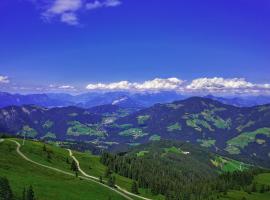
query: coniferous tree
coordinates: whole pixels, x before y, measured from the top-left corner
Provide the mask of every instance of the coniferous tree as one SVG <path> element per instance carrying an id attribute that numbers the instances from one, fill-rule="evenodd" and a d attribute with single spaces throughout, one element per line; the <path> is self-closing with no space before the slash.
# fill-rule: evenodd
<path id="1" fill-rule="evenodd" d="M 73 159 L 71 165 L 71 170 L 75 172 L 78 171 L 78 168 L 76 163 Z"/>
<path id="2" fill-rule="evenodd" d="M 109 168 L 106 168 L 106 170 L 104 174 L 104 177 L 108 178 L 111 174 L 111 172 Z"/>
<path id="3" fill-rule="evenodd" d="M 0 200 L 12 200 L 13 198 L 13 194 L 11 188 L 9 184 L 9 182 L 7 178 L 4 178 L 0 177 Z"/>
<path id="4" fill-rule="evenodd" d="M 136 181 L 133 181 L 132 184 L 131 188 L 131 192 L 135 194 L 139 194 L 138 189 L 138 187 Z"/>
<path id="5" fill-rule="evenodd" d="M 33 189 L 32 185 L 30 185 L 27 191 L 26 196 L 26 200 L 35 200 L 34 192 Z"/>
<path id="6" fill-rule="evenodd" d="M 22 200 L 26 200 L 26 191 L 25 186 L 22 193 Z"/>
<path id="7" fill-rule="evenodd" d="M 43 146 L 43 151 L 46 152 L 47 150 L 45 143 Z"/>
<path id="8" fill-rule="evenodd" d="M 107 184 L 109 185 L 107 186 L 114 187 L 115 185 L 115 177 L 110 175 L 109 175 Z"/>
<path id="9" fill-rule="evenodd" d="M 50 152 L 47 152 L 47 161 L 50 162 L 51 162 L 52 157 Z"/>
<path id="10" fill-rule="evenodd" d="M 257 187 L 255 182 L 253 182 L 251 191 L 253 192 L 257 192 Z"/>
<path id="11" fill-rule="evenodd" d="M 265 186 L 266 185 L 262 184 L 260 189 L 260 193 L 264 193 L 265 191 Z"/>
<path id="12" fill-rule="evenodd" d="M 101 175 L 99 178 L 99 182 L 102 183 L 103 183 L 103 179 Z"/>

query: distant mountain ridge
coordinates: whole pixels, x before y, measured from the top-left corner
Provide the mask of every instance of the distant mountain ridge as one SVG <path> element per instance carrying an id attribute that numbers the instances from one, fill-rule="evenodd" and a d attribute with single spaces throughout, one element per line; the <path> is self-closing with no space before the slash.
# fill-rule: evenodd
<path id="1" fill-rule="evenodd" d="M 0 132 L 4 132 L 17 135 L 26 136 L 39 139 L 54 140 L 88 141 L 96 144 L 102 148 L 107 148 L 111 149 L 123 145 L 132 146 L 157 140 L 164 139 L 187 141 L 193 143 L 198 144 L 220 154 L 229 155 L 236 158 L 240 157 L 246 160 L 270 166 L 270 104 L 252 107 L 238 107 L 227 105 L 211 99 L 199 97 L 193 97 L 188 99 L 164 104 L 155 104 L 154 106 L 134 112 L 116 105 L 109 104 L 95 107 L 88 109 L 71 106 L 72 107 L 48 108 L 36 106 L 11 106 L 0 109 Z"/>
<path id="2" fill-rule="evenodd" d="M 97 92 L 86 93 L 75 95 L 63 93 L 56 93 L 34 94 L 23 95 L 19 94 L 12 94 L 4 92 L 0 92 L 0 108 L 16 105 L 16 106 L 29 105 L 37 105 L 50 108 L 53 107 L 58 107 L 75 106 L 85 108 L 90 108 L 92 107 L 110 104 L 116 104 L 121 107 L 136 110 L 152 106 L 158 103 L 167 103 L 179 100 L 183 100 L 189 98 L 190 96 L 183 95 L 176 92 L 171 91 L 149 92 L 134 93 L 130 92 L 120 92 L 117 91 L 113 92 L 103 92 L 105 93 Z M 270 96 L 249 96 L 223 97 L 208 95 L 204 98 L 209 98 L 221 102 L 225 104 L 231 105 L 239 107 L 248 107 L 270 103 Z"/>

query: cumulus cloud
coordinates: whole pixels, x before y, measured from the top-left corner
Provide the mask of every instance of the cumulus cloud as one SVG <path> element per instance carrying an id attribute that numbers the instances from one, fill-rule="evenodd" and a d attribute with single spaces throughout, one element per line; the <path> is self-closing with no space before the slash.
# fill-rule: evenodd
<path id="1" fill-rule="evenodd" d="M 49 22 L 54 19 L 56 19 L 66 24 L 75 26 L 80 24 L 79 19 L 79 15 L 80 11 L 97 9 L 100 8 L 111 7 L 115 7 L 120 5 L 123 3 L 119 0 L 93 0 L 89 1 L 83 0 L 53 0 L 49 1 L 45 0 L 38 0 L 36 1 L 32 1 L 37 4 L 39 8 L 41 8 L 42 12 L 41 16 L 44 21 Z"/>
<path id="2" fill-rule="evenodd" d="M 224 78 L 220 77 L 208 78 L 200 78 L 189 81 L 185 81 L 177 78 L 170 78 L 164 79 L 160 78 L 156 78 L 152 80 L 148 80 L 143 82 L 134 82 L 124 81 L 109 83 L 102 83 L 90 84 L 86 86 L 86 89 L 91 90 L 100 90 L 104 91 L 109 90 L 119 90 L 138 91 L 136 92 L 145 91 L 173 91 L 185 93 L 206 94 L 210 93 L 217 94 L 253 94 L 270 94 L 270 84 L 259 84 L 250 82 L 243 78 Z"/>
<path id="3" fill-rule="evenodd" d="M 180 85 L 181 87 L 184 81 L 176 78 L 172 78 L 164 79 L 156 78 L 156 79 L 148 81 L 146 81 L 142 83 L 134 83 L 134 85 L 135 89 L 142 90 L 174 90 L 179 89 Z"/>
<path id="4" fill-rule="evenodd" d="M 229 78 L 215 77 L 213 78 L 200 78 L 193 80 L 187 86 L 186 84 L 185 91 L 188 92 L 202 92 L 206 93 L 208 92 L 212 93 L 231 94 L 236 94 L 234 93 L 241 94 L 255 94 L 255 93 L 259 94 L 269 93 L 270 91 L 270 84 L 259 84 L 250 82 L 243 78 Z"/>
<path id="5" fill-rule="evenodd" d="M 0 74 L 0 84 L 3 83 L 9 83 L 10 81 L 8 77 L 6 76 L 1 76 Z"/>
<path id="6" fill-rule="evenodd" d="M 157 78 L 152 80 L 151 80 L 140 83 L 136 82 L 123 81 L 105 84 L 104 83 L 90 84 L 86 86 L 86 89 L 91 90 L 139 90 L 143 91 L 148 90 L 175 90 L 179 88 L 183 83 L 185 81 L 175 78 L 171 78 L 165 79 Z"/>
<path id="7" fill-rule="evenodd" d="M 249 82 L 242 78 L 238 78 L 226 79 L 218 77 L 213 77 L 215 78 L 200 78 L 193 80 L 188 86 L 187 84 L 187 89 L 200 90 L 206 89 L 209 90 L 232 89 L 235 89 L 252 88 L 255 86 L 253 83 Z"/>
<path id="8" fill-rule="evenodd" d="M 76 12 L 83 6 L 82 0 L 56 0 L 51 4 L 49 5 L 45 12 L 42 13 L 43 19 L 47 20 L 51 20 L 53 18 L 59 17 L 61 21 L 67 24 L 71 25 L 75 25 L 79 24 L 78 19 Z"/>
<path id="9" fill-rule="evenodd" d="M 96 0 L 93 2 L 87 3 L 86 5 L 86 9 L 91 10 L 100 8 L 105 7 L 115 7 L 120 5 L 123 3 L 119 0 L 108 0 L 101 2 L 103 1 Z"/>

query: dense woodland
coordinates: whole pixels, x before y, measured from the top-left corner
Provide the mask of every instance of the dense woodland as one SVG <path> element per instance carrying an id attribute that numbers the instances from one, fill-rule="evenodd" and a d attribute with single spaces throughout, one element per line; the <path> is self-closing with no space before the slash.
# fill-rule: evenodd
<path id="1" fill-rule="evenodd" d="M 187 170 L 181 170 L 176 165 L 172 165 L 162 158 L 156 157 L 154 163 L 152 159 L 126 155 L 118 155 L 107 153 L 103 153 L 101 157 L 101 162 L 106 165 L 108 169 L 121 175 L 132 179 L 137 182 L 139 187 L 150 189 L 153 194 L 162 194 L 166 196 L 166 200 L 191 200 L 216 199 L 221 194 L 226 195 L 227 191 L 231 189 L 239 190 L 242 189 L 249 191 L 259 190 L 258 186 L 254 186 L 253 182 L 254 176 L 263 171 L 262 169 L 251 169 L 242 172 L 238 171 L 231 173 L 218 174 L 212 175 L 205 173 L 198 173 L 194 171 L 186 169 Z M 269 191 L 269 186 L 265 190 Z"/>

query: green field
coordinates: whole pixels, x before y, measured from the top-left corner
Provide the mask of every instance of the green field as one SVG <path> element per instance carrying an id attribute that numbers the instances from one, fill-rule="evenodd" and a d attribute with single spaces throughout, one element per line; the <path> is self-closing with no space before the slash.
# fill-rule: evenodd
<path id="1" fill-rule="evenodd" d="M 83 124 L 78 121 L 72 121 L 68 123 L 70 126 L 67 131 L 67 135 L 74 136 L 86 135 L 93 136 L 102 137 L 106 135 L 106 132 L 102 131 L 103 130 L 98 130 L 98 127 L 95 125 L 87 125 Z"/>
<path id="2" fill-rule="evenodd" d="M 107 167 L 100 163 L 99 160 L 100 158 L 97 156 L 91 155 L 90 153 L 86 154 L 88 153 L 75 152 L 74 155 L 78 160 L 80 163 L 81 168 L 88 174 L 94 176 L 99 177 L 104 175 L 107 168 Z M 116 178 L 116 184 L 130 192 L 131 190 L 132 180 L 122 176 L 120 176 L 117 174 L 113 174 Z M 164 197 L 161 195 L 152 195 L 150 191 L 145 189 L 139 188 L 139 192 L 142 196 L 150 198 L 154 200 L 164 200 Z M 106 178 L 103 179 L 106 180 Z"/>
<path id="3" fill-rule="evenodd" d="M 240 149 L 242 149 L 249 145 L 249 143 L 256 142 L 256 140 L 257 135 L 265 135 L 266 137 L 270 137 L 270 128 L 261 128 L 251 132 L 244 132 L 228 141 L 227 140 L 227 144 L 226 151 L 227 151 L 231 154 L 238 154 L 240 153 Z M 258 141 L 257 142 L 259 144 L 262 142 Z"/>
<path id="4" fill-rule="evenodd" d="M 222 172 L 226 172 L 241 171 L 248 169 L 249 167 L 248 165 L 242 162 L 241 162 L 227 158 L 222 157 L 220 156 L 216 156 L 215 160 L 211 160 L 212 164 L 216 167 L 219 168 Z"/>
<path id="5" fill-rule="evenodd" d="M 76 199 L 84 200 L 95 199 L 106 200 L 110 197 L 115 200 L 124 200 L 123 197 L 112 191 L 93 182 L 83 180 L 47 169 L 36 165 L 22 159 L 15 150 L 16 146 L 15 144 L 9 141 L 0 142 L 0 175 L 8 178 L 16 198 L 20 198 L 23 188 L 32 185 L 37 199 L 48 200 L 54 199 L 61 200 L 78 200 Z M 40 161 L 43 163 L 48 163 L 41 150 L 42 145 L 36 145 L 39 143 L 26 142 L 27 145 L 23 147 L 23 153 L 29 150 L 32 152 L 27 152 L 27 155 L 33 157 L 36 161 Z M 63 160 L 67 155 L 65 150 L 52 148 L 54 151 L 52 165 L 70 172 L 70 165 L 64 162 Z M 30 146 L 34 147 L 33 150 Z M 58 155 L 59 151 L 61 155 Z"/>
<path id="6" fill-rule="evenodd" d="M 144 130 L 137 128 L 131 128 L 120 132 L 119 135 L 129 137 L 129 136 L 134 138 L 135 139 L 140 138 L 138 137 L 143 137 L 149 134 L 142 131 Z"/>
<path id="7" fill-rule="evenodd" d="M 256 176 L 254 181 L 257 183 L 257 192 L 251 192 L 249 195 L 247 192 L 241 191 L 229 191 L 227 195 L 225 197 L 224 195 L 219 199 L 224 200 L 242 200 L 244 196 L 246 199 L 247 200 L 269 200 L 270 198 L 270 192 L 260 193 L 259 189 L 262 184 L 270 186 L 270 173 L 264 173 Z"/>
<path id="8" fill-rule="evenodd" d="M 170 132 L 177 131 L 181 131 L 182 130 L 181 123 L 180 125 L 177 121 L 177 123 L 171 125 L 167 127 L 167 130 Z"/>

